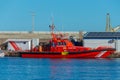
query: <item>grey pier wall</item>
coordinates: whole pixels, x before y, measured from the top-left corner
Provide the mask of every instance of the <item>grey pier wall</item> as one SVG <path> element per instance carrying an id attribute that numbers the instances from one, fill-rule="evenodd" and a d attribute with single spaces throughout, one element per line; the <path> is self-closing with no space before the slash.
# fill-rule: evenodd
<path id="1" fill-rule="evenodd" d="M 51 35 L 50 32 L 32 32 L 20 31 L 22 32 L 18 31 L 0 31 L 0 44 L 2 44 L 5 40 L 10 39 L 30 39 L 37 38 L 41 41 L 49 41 L 47 40 L 51 39 Z M 73 36 L 77 38 L 80 38 L 80 33 L 78 32 L 60 32 L 66 34 L 70 36 Z M 57 31 L 57 33 L 58 33 L 58 32 Z M 82 37 L 81 36 L 81 38 L 82 38 Z"/>

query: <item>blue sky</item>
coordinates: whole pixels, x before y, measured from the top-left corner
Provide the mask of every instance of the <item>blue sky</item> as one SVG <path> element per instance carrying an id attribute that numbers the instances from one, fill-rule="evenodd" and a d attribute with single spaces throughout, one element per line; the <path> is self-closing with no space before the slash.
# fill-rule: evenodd
<path id="1" fill-rule="evenodd" d="M 53 15 L 55 25 L 57 30 L 62 31 L 60 30 L 67 31 L 105 31 L 106 21 L 106 13 L 110 13 L 111 21 L 111 25 L 114 27 L 120 24 L 120 0 L 0 0 L 0 31 L 31 31 L 32 29 L 32 12 L 35 12 L 35 28 L 34 26 L 35 31 L 49 31 L 49 23 L 50 25 L 52 21 L 52 17 Z"/>

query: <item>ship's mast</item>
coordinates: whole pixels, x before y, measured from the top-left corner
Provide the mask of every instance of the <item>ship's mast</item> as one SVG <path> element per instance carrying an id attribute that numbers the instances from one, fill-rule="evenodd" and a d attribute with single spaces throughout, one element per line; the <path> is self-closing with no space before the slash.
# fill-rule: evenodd
<path id="1" fill-rule="evenodd" d="M 53 24 L 49 25 L 51 33 L 53 34 L 54 32 L 55 27 L 54 22 L 53 15 L 51 13 L 51 19 L 52 23 Z"/>
<path id="2" fill-rule="evenodd" d="M 54 38 L 55 37 L 54 30 L 55 27 L 53 23 L 51 24 L 53 25 L 49 25 L 51 33 L 52 38 Z"/>
<path id="3" fill-rule="evenodd" d="M 52 38 L 55 39 L 56 38 L 54 32 L 55 25 L 54 24 L 53 17 L 52 19 L 52 25 L 49 25 L 49 26 L 51 33 Z"/>

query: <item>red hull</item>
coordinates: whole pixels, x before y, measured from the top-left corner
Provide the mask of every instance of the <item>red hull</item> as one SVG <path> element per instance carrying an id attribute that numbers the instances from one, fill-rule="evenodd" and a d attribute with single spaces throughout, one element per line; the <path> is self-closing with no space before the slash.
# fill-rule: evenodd
<path id="1" fill-rule="evenodd" d="M 52 52 L 54 53 L 50 52 L 20 52 L 21 56 L 21 57 L 26 58 L 106 58 L 110 56 L 114 51 L 115 50 L 108 50 L 110 51 L 103 50 L 101 51 L 91 51 L 77 52 L 68 52 L 68 54 L 64 55 L 62 53 L 58 52 Z"/>

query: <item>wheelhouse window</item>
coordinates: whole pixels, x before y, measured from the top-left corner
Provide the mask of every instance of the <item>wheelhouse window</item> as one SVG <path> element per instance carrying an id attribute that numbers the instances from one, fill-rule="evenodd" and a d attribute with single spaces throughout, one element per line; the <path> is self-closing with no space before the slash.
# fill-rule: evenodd
<path id="1" fill-rule="evenodd" d="M 55 43 L 53 42 L 52 41 L 52 46 L 55 47 Z"/>
<path id="2" fill-rule="evenodd" d="M 64 42 L 58 42 L 57 45 L 66 45 L 66 43 Z"/>

